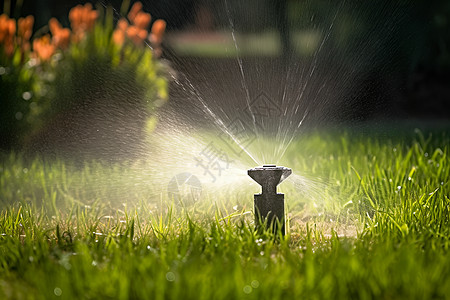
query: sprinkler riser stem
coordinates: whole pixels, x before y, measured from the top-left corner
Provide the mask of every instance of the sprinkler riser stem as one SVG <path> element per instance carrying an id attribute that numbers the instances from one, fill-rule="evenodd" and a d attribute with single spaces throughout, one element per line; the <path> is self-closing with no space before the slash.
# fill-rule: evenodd
<path id="1" fill-rule="evenodd" d="M 281 225 L 281 230 L 282 235 L 285 235 L 284 207 L 284 194 L 261 194 L 254 194 L 254 208 L 256 228 L 258 230 L 262 229 L 265 223 L 266 228 L 272 229 L 273 233 L 279 233 L 279 225 Z"/>

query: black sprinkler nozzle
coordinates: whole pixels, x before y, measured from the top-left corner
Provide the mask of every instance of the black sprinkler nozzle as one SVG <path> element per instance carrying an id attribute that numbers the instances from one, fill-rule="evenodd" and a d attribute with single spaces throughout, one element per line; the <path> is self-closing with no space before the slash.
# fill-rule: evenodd
<path id="1" fill-rule="evenodd" d="M 259 184 L 262 186 L 262 194 L 254 194 L 255 219 L 257 228 L 260 228 L 265 223 L 267 228 L 271 228 L 275 234 L 278 230 L 278 224 L 281 224 L 281 231 L 284 236 L 285 232 L 284 211 L 284 194 L 280 193 L 276 191 L 278 185 L 288 177 L 292 173 L 291 169 L 282 166 L 270 165 L 263 165 L 262 167 L 258 167 L 248 170 L 248 175 Z"/>

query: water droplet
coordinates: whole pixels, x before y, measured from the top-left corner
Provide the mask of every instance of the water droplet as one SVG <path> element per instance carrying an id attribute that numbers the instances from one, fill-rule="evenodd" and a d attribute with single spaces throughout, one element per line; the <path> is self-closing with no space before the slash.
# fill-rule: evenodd
<path id="1" fill-rule="evenodd" d="M 395 148 L 393 148 L 393 152 L 396 152 L 398 150 Z"/>
<path id="2" fill-rule="evenodd" d="M 57 296 L 61 296 L 62 294 L 62 290 L 58 287 L 57 286 L 54 290 L 54 294 Z"/>
<path id="3" fill-rule="evenodd" d="M 62 59 L 63 59 L 63 55 L 60 53 L 56 53 L 52 56 L 52 60 L 54 61 L 58 61 Z"/>
<path id="4" fill-rule="evenodd" d="M 425 157 L 428 157 L 429 154 L 426 152 L 425 155 Z"/>
<path id="5" fill-rule="evenodd" d="M 23 168 L 23 173 L 26 173 L 24 174 L 28 173 L 28 169 L 27 168 Z"/>
<path id="6" fill-rule="evenodd" d="M 397 186 L 397 189 L 400 190 L 401 190 L 402 187 L 401 186 Z"/>
<path id="7" fill-rule="evenodd" d="M 23 113 L 22 112 L 18 112 L 15 114 L 15 118 L 18 120 L 21 120 L 23 117 Z"/>
<path id="8" fill-rule="evenodd" d="M 37 59 L 33 58 L 29 60 L 27 64 L 28 64 L 29 67 L 33 67 L 37 65 L 38 62 Z"/>
<path id="9" fill-rule="evenodd" d="M 246 294 L 250 294 L 252 291 L 252 287 L 248 285 L 246 285 L 245 287 L 244 285 L 243 292 Z"/>
<path id="10" fill-rule="evenodd" d="M 254 280 L 251 282 L 251 286 L 254 288 L 258 288 L 260 284 L 258 280 Z"/>
<path id="11" fill-rule="evenodd" d="M 48 87 L 47 89 L 44 85 L 39 91 L 40 96 L 45 96 L 47 94 L 48 90 Z"/>
<path id="12" fill-rule="evenodd" d="M 27 101 L 31 99 L 32 95 L 31 92 L 27 91 L 22 94 L 22 98 Z"/>
<path id="13" fill-rule="evenodd" d="M 55 77 L 56 76 L 52 73 L 47 73 L 46 79 L 49 81 L 54 81 Z"/>
<path id="14" fill-rule="evenodd" d="M 175 281 L 176 277 L 174 273 L 172 272 L 168 272 L 167 271 L 166 276 L 167 281 L 171 282 Z"/>
<path id="15" fill-rule="evenodd" d="M 4 67 L 0 67 L 0 75 L 2 75 L 6 74 L 6 69 Z"/>

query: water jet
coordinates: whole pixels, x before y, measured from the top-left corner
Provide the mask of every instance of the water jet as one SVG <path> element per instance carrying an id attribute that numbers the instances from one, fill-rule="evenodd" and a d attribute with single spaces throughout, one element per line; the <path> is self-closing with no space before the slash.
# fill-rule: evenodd
<path id="1" fill-rule="evenodd" d="M 284 194 L 280 193 L 277 193 L 277 186 L 289 176 L 292 174 L 292 170 L 283 166 L 269 165 L 264 165 L 261 167 L 257 167 L 248 170 L 248 175 L 262 187 L 262 193 L 254 195 L 254 202 L 255 220 L 257 229 L 262 227 L 265 223 L 266 228 L 271 228 L 275 234 L 278 230 L 278 226 L 281 225 L 281 233 L 285 235 L 284 208 Z"/>

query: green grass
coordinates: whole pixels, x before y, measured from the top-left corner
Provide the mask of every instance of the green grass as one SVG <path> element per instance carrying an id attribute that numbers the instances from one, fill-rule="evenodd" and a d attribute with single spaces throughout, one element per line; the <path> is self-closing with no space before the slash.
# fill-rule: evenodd
<path id="1" fill-rule="evenodd" d="M 289 220 L 288 234 L 283 238 L 276 238 L 268 232 L 255 233 L 251 212 L 253 188 L 237 194 L 205 191 L 200 202 L 182 209 L 159 188 L 158 176 L 148 181 L 136 163 L 108 165 L 94 162 L 82 165 L 74 163 L 25 158 L 21 155 L 2 154 L 0 179 L 0 299 L 277 299 L 360 298 L 405 299 L 450 298 L 450 247 L 449 151 L 450 139 L 444 131 L 431 134 L 418 132 L 388 137 L 375 134 L 308 134 L 293 143 L 282 164 L 309 175 L 315 188 L 301 192 L 288 183 L 283 183 Z M 343 235 L 343 229 L 349 226 L 357 233 Z"/>

